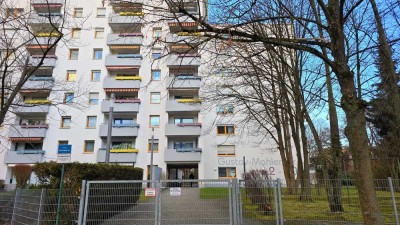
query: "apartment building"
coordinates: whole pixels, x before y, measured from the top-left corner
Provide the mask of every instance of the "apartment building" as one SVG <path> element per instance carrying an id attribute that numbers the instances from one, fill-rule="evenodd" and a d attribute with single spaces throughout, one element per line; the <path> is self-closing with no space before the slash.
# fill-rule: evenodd
<path id="1" fill-rule="evenodd" d="M 15 183 L 13 169 L 14 165 L 56 160 L 58 149 L 66 145 L 72 146 L 71 161 L 105 163 L 108 128 L 112 124 L 110 162 L 143 168 L 145 172 L 144 179 L 148 179 L 151 151 L 150 147 L 153 135 L 154 164 L 161 168 L 165 179 L 188 179 L 191 173 L 198 179 L 221 179 L 241 176 L 245 169 L 268 169 L 272 177 L 284 177 L 279 154 L 273 142 L 256 134 L 239 136 L 241 126 L 234 121 L 240 121 L 240 114 L 235 113 L 235 106 L 228 103 L 204 104 L 202 94 L 206 86 L 203 77 L 209 74 L 211 64 L 207 64 L 209 55 L 200 49 L 189 47 L 190 43 L 198 42 L 196 35 L 181 31 L 181 24 L 188 29 L 197 25 L 186 18 L 166 20 L 148 24 L 150 16 L 145 7 L 147 0 L 108 1 L 88 0 L 25 0 L 14 2 L 10 11 L 34 10 L 28 21 L 37 40 L 25 46 L 31 56 L 31 65 L 37 65 L 44 45 L 48 45 L 56 35 L 48 31 L 55 24 L 68 21 L 68 27 L 64 28 L 68 41 L 61 42 L 49 51 L 42 65 L 26 83 L 19 93 L 21 102 L 9 118 L 12 124 L 2 127 L 2 147 L 0 155 L 0 178 L 11 184 Z M 191 12 L 205 14 L 207 5 L 199 6 L 188 1 L 185 5 Z M 217 76 L 221 75 L 221 68 L 212 68 Z M 110 123 L 110 108 L 113 104 L 113 115 Z"/>

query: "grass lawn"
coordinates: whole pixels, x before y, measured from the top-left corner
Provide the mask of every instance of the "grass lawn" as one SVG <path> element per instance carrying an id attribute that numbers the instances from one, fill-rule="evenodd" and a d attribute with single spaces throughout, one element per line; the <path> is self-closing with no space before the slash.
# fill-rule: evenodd
<path id="1" fill-rule="evenodd" d="M 299 195 L 293 195 L 287 194 L 286 189 L 282 188 L 282 192 L 283 212 L 285 220 L 324 221 L 338 221 L 357 223 L 362 223 L 362 219 L 357 190 L 355 187 L 342 187 L 342 205 L 345 211 L 341 213 L 334 213 L 330 212 L 327 196 L 324 188 L 312 188 L 311 192 L 312 200 L 310 201 L 300 201 Z M 275 203 L 272 202 L 273 212 L 272 215 L 266 215 L 260 210 L 258 206 L 253 204 L 248 196 L 246 198 L 246 193 L 243 187 L 241 191 L 242 200 L 243 218 L 253 218 L 266 221 L 267 220 L 275 220 Z M 394 224 L 394 214 L 391 199 L 390 191 L 377 191 L 378 200 L 380 205 L 381 211 L 384 216 L 386 224 Z M 200 199 L 212 199 L 229 198 L 229 188 L 200 188 Z M 400 193 L 397 191 L 396 196 L 397 209 L 400 210 Z M 272 201 L 274 201 L 274 198 L 272 194 Z"/>

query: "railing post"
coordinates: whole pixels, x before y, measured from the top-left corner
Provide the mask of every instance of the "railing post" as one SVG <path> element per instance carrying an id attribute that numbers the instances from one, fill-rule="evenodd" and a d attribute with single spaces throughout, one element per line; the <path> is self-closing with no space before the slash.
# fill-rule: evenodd
<path id="1" fill-rule="evenodd" d="M 391 195 L 392 203 L 395 219 L 396 225 L 400 225 L 398 213 L 396 203 L 395 194 L 394 190 L 393 181 L 391 177 L 388 177 L 388 179 Z"/>
<path id="2" fill-rule="evenodd" d="M 41 190 L 41 194 L 40 199 L 38 212 L 37 223 L 37 225 L 40 225 L 41 224 L 41 220 L 42 216 L 41 217 L 42 211 L 43 201 L 45 194 L 45 190 L 43 187 Z"/>
<path id="3" fill-rule="evenodd" d="M 150 187 L 154 187 L 156 189 L 155 204 L 155 225 L 160 225 L 161 223 L 161 206 L 162 202 L 161 189 L 161 182 L 160 180 L 154 181 L 156 180 L 150 180 Z"/>
<path id="4" fill-rule="evenodd" d="M 283 206 L 282 200 L 281 187 L 281 181 L 278 177 L 277 182 L 278 195 L 279 211 L 280 225 L 283 225 L 284 223 Z"/>
<path id="5" fill-rule="evenodd" d="M 16 215 L 16 210 L 20 193 L 20 188 L 16 188 L 16 191 L 14 201 L 13 212 L 12 214 L 11 225 L 16 224 L 14 223 L 16 219 L 16 217 L 15 219 Z"/>
<path id="6" fill-rule="evenodd" d="M 78 225 L 82 225 L 82 221 L 84 212 L 85 201 L 86 191 L 86 185 L 87 181 L 86 180 L 82 180 L 82 183 L 80 196 L 80 200 L 78 221 Z"/>
<path id="7" fill-rule="evenodd" d="M 230 225 L 233 225 L 233 200 L 232 198 L 233 194 L 233 190 L 232 181 L 230 178 L 228 181 L 228 187 L 229 207 L 230 221 Z"/>

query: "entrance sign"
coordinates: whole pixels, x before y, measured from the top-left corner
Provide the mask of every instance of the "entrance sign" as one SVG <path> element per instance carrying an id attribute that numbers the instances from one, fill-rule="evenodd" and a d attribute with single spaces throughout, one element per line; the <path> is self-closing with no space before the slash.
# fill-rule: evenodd
<path id="1" fill-rule="evenodd" d="M 156 189 L 154 188 L 145 188 L 145 196 L 148 197 L 155 197 L 156 195 Z"/>
<path id="2" fill-rule="evenodd" d="M 181 188 L 170 188 L 170 196 L 181 196 Z"/>
<path id="3" fill-rule="evenodd" d="M 58 146 L 57 163 L 62 163 L 62 164 L 66 163 L 70 163 L 71 161 L 71 157 L 72 145 L 67 145 L 68 144 L 64 145 L 60 145 Z"/>

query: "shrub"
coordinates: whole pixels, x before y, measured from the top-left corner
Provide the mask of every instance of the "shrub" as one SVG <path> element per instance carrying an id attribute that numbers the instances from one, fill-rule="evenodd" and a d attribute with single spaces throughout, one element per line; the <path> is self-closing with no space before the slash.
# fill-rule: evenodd
<path id="1" fill-rule="evenodd" d="M 22 165 L 17 165 L 13 168 L 13 172 L 15 176 L 16 180 L 16 186 L 20 188 L 25 188 L 31 176 L 32 171 L 32 167 L 30 165 L 26 165 L 20 164 Z"/>
<path id="2" fill-rule="evenodd" d="M 0 189 L 4 189 L 5 185 L 5 180 L 1 180 L 0 178 Z"/>
<path id="3" fill-rule="evenodd" d="M 90 188 L 88 203 L 91 207 L 88 208 L 87 216 L 88 224 L 99 224 L 103 221 L 111 217 L 117 213 L 125 210 L 130 207 L 138 201 L 142 188 L 141 183 L 136 183 L 127 185 L 120 189 L 116 186 L 108 188 L 99 188 L 92 184 Z M 140 168 L 135 168 L 131 166 L 127 166 L 112 164 L 94 164 L 73 162 L 75 163 L 65 164 L 64 183 L 65 191 L 70 196 L 74 195 L 77 197 L 80 195 L 82 180 L 143 180 L 143 170 Z M 34 170 L 39 182 L 39 186 L 50 189 L 59 189 L 61 170 L 62 165 L 53 162 L 35 163 Z M 78 219 L 76 213 L 79 206 L 77 198 L 63 198 L 63 207 L 60 214 L 63 224 L 72 225 Z M 48 205 L 45 209 L 45 214 L 54 217 L 57 209 L 54 203 L 57 195 L 57 191 L 51 194 L 52 198 L 45 200 L 53 203 Z M 106 204 L 98 204 L 99 198 Z M 54 218 L 47 218 L 48 221 L 55 221 Z M 119 191 L 109 191 L 114 189 Z M 53 224 L 50 222 L 48 224 Z"/>
<path id="4" fill-rule="evenodd" d="M 258 206 L 259 210 L 265 215 L 269 215 L 273 214 L 273 208 L 272 204 L 273 194 L 273 188 L 270 182 L 269 183 L 269 178 L 268 171 L 264 170 L 252 170 L 243 174 L 245 182 L 245 188 L 246 194 L 254 205 Z"/>

